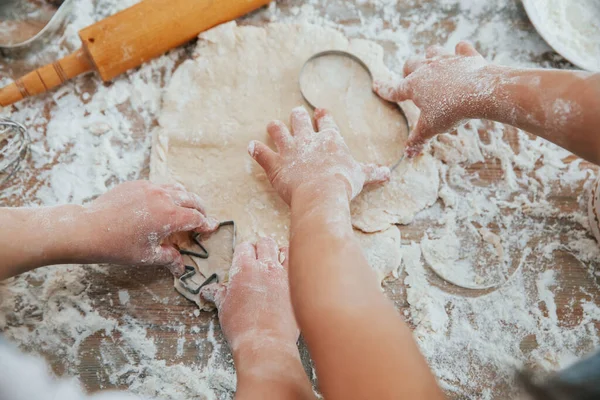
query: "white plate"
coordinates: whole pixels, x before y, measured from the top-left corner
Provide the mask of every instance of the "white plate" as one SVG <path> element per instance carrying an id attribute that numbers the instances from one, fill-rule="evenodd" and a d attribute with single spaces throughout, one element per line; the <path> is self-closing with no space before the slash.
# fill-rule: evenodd
<path id="1" fill-rule="evenodd" d="M 600 18 L 596 18 L 600 13 L 600 0 L 521 0 L 531 22 L 542 37 L 554 50 L 575 65 L 583 69 L 594 72 L 600 72 Z M 561 6 L 569 7 L 572 12 L 569 16 L 569 20 L 573 23 L 582 23 L 573 29 L 570 24 L 558 26 L 549 16 L 551 12 L 556 13 L 560 12 Z M 577 41 L 578 37 L 585 41 Z M 545 8 L 551 9 L 549 13 Z"/>

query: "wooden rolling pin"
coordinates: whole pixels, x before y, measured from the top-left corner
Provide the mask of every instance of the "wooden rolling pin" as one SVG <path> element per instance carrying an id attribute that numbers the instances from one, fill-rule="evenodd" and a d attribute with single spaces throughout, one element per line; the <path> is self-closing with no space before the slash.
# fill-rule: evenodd
<path id="1" fill-rule="evenodd" d="M 46 65 L 33 71 L 0 90 L 0 106 L 7 106 L 25 98 L 45 92 L 80 74 L 90 71 L 97 71 L 105 82 L 120 74 L 191 40 L 201 32 L 222 23 L 232 20 L 269 3 L 272 0 L 146 0 L 81 30 L 79 34 L 83 46 L 73 53 L 51 64 Z"/>

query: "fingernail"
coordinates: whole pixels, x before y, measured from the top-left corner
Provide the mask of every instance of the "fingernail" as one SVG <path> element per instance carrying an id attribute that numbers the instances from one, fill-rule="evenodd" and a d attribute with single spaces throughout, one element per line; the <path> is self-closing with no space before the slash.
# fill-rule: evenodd
<path id="1" fill-rule="evenodd" d="M 389 167 L 380 167 L 377 175 L 381 177 L 382 181 L 382 182 L 386 182 L 390 180 L 391 178 L 391 171 Z"/>
<path id="2" fill-rule="evenodd" d="M 406 152 L 407 157 L 410 159 L 414 158 L 419 152 L 419 150 L 413 146 L 409 146 L 411 147 L 407 147 Z"/>
<path id="3" fill-rule="evenodd" d="M 214 304 L 219 310 L 223 299 L 223 293 L 222 289 L 223 287 L 219 284 L 210 284 L 201 289 L 200 295 L 204 300 Z"/>
<path id="4" fill-rule="evenodd" d="M 389 181 L 391 177 L 391 171 L 389 167 L 383 166 L 379 166 L 371 164 L 370 166 L 370 172 L 367 177 L 368 181 L 372 183 L 381 183 Z"/>
<path id="5" fill-rule="evenodd" d="M 172 274 L 173 275 L 176 277 L 179 277 L 184 274 L 185 268 L 183 267 L 184 266 L 177 263 L 178 264 L 172 264 L 167 266 L 167 267 Z"/>
<path id="6" fill-rule="evenodd" d="M 251 141 L 248 146 L 248 148 L 247 150 L 250 156 L 253 157 L 254 157 L 256 145 L 256 141 Z"/>
<path id="7" fill-rule="evenodd" d="M 292 113 L 304 113 L 306 112 L 306 108 L 305 110 L 304 106 L 298 106 L 294 108 L 293 107 Z"/>
<path id="8" fill-rule="evenodd" d="M 208 217 L 208 221 L 210 228 L 214 230 L 218 228 L 220 224 L 219 220 L 216 220 L 218 219 L 212 217 Z"/>
<path id="9" fill-rule="evenodd" d="M 200 294 L 203 299 L 210 302 L 215 302 L 216 287 L 213 283 L 202 288 Z"/>

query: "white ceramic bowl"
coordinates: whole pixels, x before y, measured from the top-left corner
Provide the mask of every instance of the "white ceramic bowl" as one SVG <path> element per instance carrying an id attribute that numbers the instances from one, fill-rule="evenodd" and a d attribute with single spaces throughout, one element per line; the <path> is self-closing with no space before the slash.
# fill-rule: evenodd
<path id="1" fill-rule="evenodd" d="M 575 65 L 585 70 L 596 72 L 600 72 L 600 17 L 600 0 L 521 0 L 530 20 L 542 38 L 558 53 Z M 563 19 L 568 22 L 563 26 L 557 27 L 550 15 L 558 15 L 567 7 L 569 15 Z M 580 46 L 576 43 L 585 43 Z"/>

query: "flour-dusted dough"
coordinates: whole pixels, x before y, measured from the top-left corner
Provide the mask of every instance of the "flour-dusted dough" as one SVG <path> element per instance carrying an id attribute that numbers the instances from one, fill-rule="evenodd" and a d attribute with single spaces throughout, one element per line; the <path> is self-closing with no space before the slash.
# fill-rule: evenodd
<path id="1" fill-rule="evenodd" d="M 409 224 L 418 212 L 431 205 L 438 199 L 439 177 L 438 168 L 432 156 L 424 154 L 412 162 L 404 162 L 393 171 L 390 182 L 384 186 L 374 187 L 367 187 L 352 203 L 353 226 L 365 232 L 376 232 L 386 228 L 391 224 Z"/>
<path id="2" fill-rule="evenodd" d="M 386 276 L 395 271 L 400 267 L 402 260 L 402 253 L 400 252 L 401 242 L 401 238 L 400 231 L 397 227 L 392 225 L 383 231 L 375 233 L 365 233 L 355 229 L 355 233 L 364 251 L 365 257 L 370 265 L 376 273 L 380 281 L 383 281 Z"/>
<path id="3" fill-rule="evenodd" d="M 282 245 L 288 243 L 289 227 L 289 209 L 272 188 L 262 170 L 247 154 L 247 144 L 254 138 L 271 144 L 265 129 L 268 122 L 274 119 L 288 121 L 291 109 L 303 103 L 298 84 L 299 73 L 304 61 L 317 52 L 333 49 L 350 51 L 360 57 L 369 67 L 377 79 L 388 79 L 390 74 L 383 62 L 383 48 L 372 42 L 358 39 L 350 41 L 337 31 L 308 24 L 297 25 L 271 24 L 261 28 L 227 23 L 200 35 L 194 58 L 183 63 L 174 74 L 165 94 L 158 127 L 154 135 L 151 163 L 151 180 L 163 183 L 179 182 L 202 197 L 210 214 L 222 220 L 235 220 L 238 230 L 238 241 L 255 241 L 260 236 L 271 236 Z M 390 224 L 409 222 L 415 213 L 434 202 L 437 197 L 438 175 L 436 165 L 430 157 L 424 157 L 414 163 L 405 162 L 398 168 L 389 184 L 366 192 L 353 203 L 353 219 L 356 227 L 374 234 L 359 234 L 369 260 L 382 278 L 400 266 L 400 234 L 398 228 Z M 361 162 L 390 163 L 400 158 L 407 136 L 405 123 L 400 113 L 392 107 L 386 106 L 355 76 L 340 70 L 339 77 L 354 85 L 343 95 L 343 101 L 327 106 L 339 124 L 343 135 L 354 156 Z M 415 174 L 405 178 L 404 172 L 410 170 Z"/>

